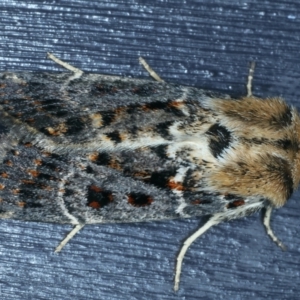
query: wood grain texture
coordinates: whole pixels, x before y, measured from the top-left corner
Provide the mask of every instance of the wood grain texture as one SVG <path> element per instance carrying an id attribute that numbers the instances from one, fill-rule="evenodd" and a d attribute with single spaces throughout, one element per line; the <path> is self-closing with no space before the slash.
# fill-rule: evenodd
<path id="1" fill-rule="evenodd" d="M 297 0 L 265 1 L 260 0 L 244 1 L 217 0 L 213 1 L 136 1 L 132 0 L 102 1 L 65 0 L 61 1 L 17 1 L 5 0 L 1 2 L 0 69 L 13 71 L 62 70 L 46 58 L 46 52 L 51 52 L 87 72 L 144 77 L 149 77 L 138 63 L 138 57 L 142 55 L 164 80 L 228 93 L 234 96 L 244 95 L 249 62 L 255 60 L 257 64 L 254 79 L 254 94 L 262 97 L 281 96 L 300 109 L 300 65 L 299 60 L 300 38 L 300 6 Z M 266 237 L 259 215 L 222 224 L 208 232 L 191 247 L 184 261 L 181 285 L 178 294 L 173 293 L 173 281 L 175 258 L 184 239 L 196 229 L 201 221 L 196 219 L 146 223 L 87 226 L 72 240 L 60 254 L 54 254 L 53 250 L 65 234 L 70 230 L 69 226 L 0 220 L 0 299 L 212 299 L 297 299 L 300 292 L 299 263 L 300 244 L 299 192 L 296 192 L 284 208 L 277 210 L 272 219 L 273 229 L 288 247 L 288 252 L 283 252 Z"/>

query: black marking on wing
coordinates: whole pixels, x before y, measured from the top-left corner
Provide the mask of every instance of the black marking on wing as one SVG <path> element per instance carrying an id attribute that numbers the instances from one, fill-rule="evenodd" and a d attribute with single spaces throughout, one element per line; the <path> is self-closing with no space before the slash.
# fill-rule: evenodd
<path id="1" fill-rule="evenodd" d="M 166 139 L 170 139 L 172 138 L 169 131 L 170 126 L 175 122 L 171 121 L 165 121 L 167 122 L 162 122 L 156 125 L 155 132 L 157 133 L 161 136 Z"/>
<path id="2" fill-rule="evenodd" d="M 69 135 L 77 134 L 78 133 L 84 129 L 86 125 L 81 119 L 81 118 L 76 117 L 72 117 L 68 119 L 67 118 L 66 124 L 68 129 L 67 130 L 66 134 Z"/>
<path id="3" fill-rule="evenodd" d="M 138 207 L 142 207 L 151 205 L 153 201 L 154 201 L 152 197 L 146 194 L 141 193 L 137 193 L 131 192 L 133 193 L 128 194 L 128 203 L 133 206 Z"/>
<path id="4" fill-rule="evenodd" d="M 228 130 L 227 128 L 216 123 L 217 124 L 212 125 L 206 133 L 210 138 L 210 142 L 209 146 L 212 153 L 214 157 L 218 158 L 226 148 L 228 148 L 231 142 L 232 138 L 231 134 Z"/>
<path id="5" fill-rule="evenodd" d="M 168 158 L 167 152 L 168 148 L 168 145 L 158 145 L 160 146 L 156 146 L 150 147 L 151 151 L 152 151 L 160 158 L 164 160 Z"/>
<path id="6" fill-rule="evenodd" d="M 158 187 L 165 188 L 167 187 L 169 182 L 170 178 L 175 176 L 177 172 L 176 168 L 172 168 L 172 169 L 165 170 L 153 172 L 149 181 L 147 179 L 147 182 L 154 185 Z"/>
<path id="7" fill-rule="evenodd" d="M 107 126 L 111 124 L 115 119 L 116 117 L 116 113 L 113 111 L 108 111 L 104 112 L 100 112 L 102 119 L 102 126 Z"/>
<path id="8" fill-rule="evenodd" d="M 111 191 L 107 191 L 95 185 L 91 185 L 89 186 L 88 187 L 87 202 L 87 206 L 88 206 L 94 209 L 99 209 L 103 207 L 108 205 L 109 203 L 113 201 L 113 196 Z"/>
<path id="9" fill-rule="evenodd" d="M 118 143 L 122 142 L 122 139 L 120 133 L 117 131 L 112 131 L 114 132 L 107 133 L 106 136 L 112 140 L 110 141 L 116 142 L 114 143 Z"/>

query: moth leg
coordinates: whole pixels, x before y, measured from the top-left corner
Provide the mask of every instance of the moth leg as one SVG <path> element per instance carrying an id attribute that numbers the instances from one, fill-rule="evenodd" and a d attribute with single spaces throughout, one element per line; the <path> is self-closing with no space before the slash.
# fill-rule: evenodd
<path id="1" fill-rule="evenodd" d="M 286 246 L 278 239 L 271 228 L 270 224 L 270 220 L 271 216 L 272 208 L 271 206 L 268 206 L 265 211 L 263 221 L 263 223 L 265 227 L 267 233 L 274 242 L 284 251 L 286 250 Z"/>
<path id="2" fill-rule="evenodd" d="M 182 266 L 182 262 L 186 252 L 193 242 L 198 238 L 210 228 L 215 225 L 221 222 L 223 218 L 220 218 L 220 215 L 214 215 L 201 227 L 193 234 L 188 238 L 185 241 L 177 257 L 177 260 L 174 284 L 174 291 L 178 291 Z"/>
<path id="3" fill-rule="evenodd" d="M 76 68 L 69 64 L 61 60 L 52 54 L 48 52 L 47 54 L 47 58 L 51 59 L 51 60 L 68 70 L 74 73 L 75 77 L 71 80 L 81 77 L 83 73 L 84 72 L 77 68 Z"/>
<path id="4" fill-rule="evenodd" d="M 252 84 L 254 72 L 255 66 L 255 62 L 251 62 L 251 63 L 248 76 L 247 87 L 247 97 L 251 97 L 253 96 L 252 91 Z"/>
<path id="5" fill-rule="evenodd" d="M 157 81 L 162 82 L 164 82 L 164 80 L 162 80 L 158 74 L 152 69 L 142 57 L 139 57 L 139 61 L 140 63 L 146 70 L 150 75 L 153 78 Z"/>
<path id="6" fill-rule="evenodd" d="M 76 233 L 84 227 L 84 224 L 79 224 L 75 226 L 67 235 L 60 243 L 57 247 L 56 246 L 55 253 L 56 253 L 60 252 L 65 245 L 73 238 Z"/>

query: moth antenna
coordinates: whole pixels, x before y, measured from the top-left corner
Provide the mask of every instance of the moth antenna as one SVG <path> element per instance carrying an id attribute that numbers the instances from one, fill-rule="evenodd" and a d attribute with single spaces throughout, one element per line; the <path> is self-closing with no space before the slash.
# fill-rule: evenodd
<path id="1" fill-rule="evenodd" d="M 253 60 L 250 65 L 249 74 L 248 73 L 247 89 L 247 97 L 251 97 L 253 96 L 252 91 L 252 84 L 254 72 L 255 67 L 255 63 Z"/>
<path id="2" fill-rule="evenodd" d="M 177 257 L 177 261 L 176 268 L 174 284 L 174 292 L 178 291 L 179 287 L 180 277 L 182 266 L 183 259 L 188 249 L 194 241 L 207 231 L 208 229 L 222 221 L 222 219 L 219 214 L 215 214 L 217 215 L 212 216 L 207 222 L 188 238 L 185 241 Z"/>
<path id="3" fill-rule="evenodd" d="M 265 227 L 267 233 L 273 241 L 274 242 L 284 251 L 288 250 L 287 249 L 285 245 L 277 238 L 272 229 L 270 225 L 271 214 L 273 209 L 271 206 L 267 206 L 267 207 L 264 214 L 263 223 Z"/>

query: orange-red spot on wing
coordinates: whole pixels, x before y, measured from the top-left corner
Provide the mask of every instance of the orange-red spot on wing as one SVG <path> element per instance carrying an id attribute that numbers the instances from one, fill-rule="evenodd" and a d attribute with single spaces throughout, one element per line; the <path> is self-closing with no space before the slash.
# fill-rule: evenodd
<path id="1" fill-rule="evenodd" d="M 170 180 L 167 184 L 168 187 L 173 190 L 183 191 L 185 189 L 183 185 L 181 184 L 183 183 L 179 183 L 172 180 Z"/>

